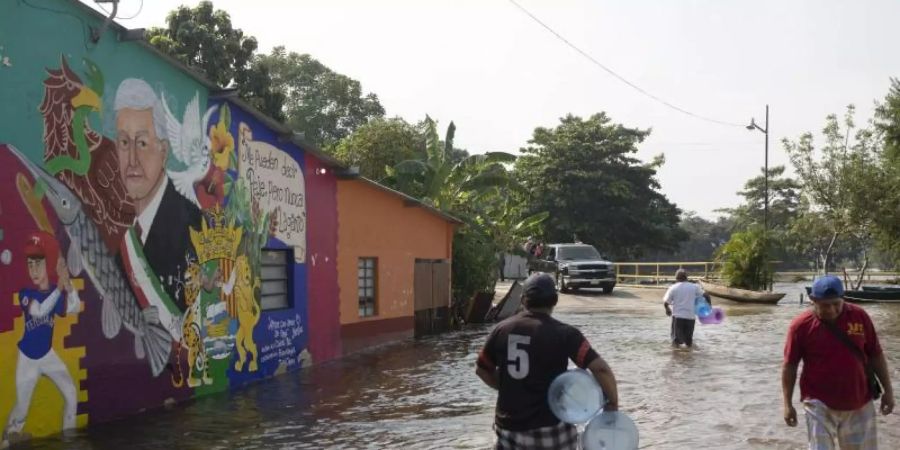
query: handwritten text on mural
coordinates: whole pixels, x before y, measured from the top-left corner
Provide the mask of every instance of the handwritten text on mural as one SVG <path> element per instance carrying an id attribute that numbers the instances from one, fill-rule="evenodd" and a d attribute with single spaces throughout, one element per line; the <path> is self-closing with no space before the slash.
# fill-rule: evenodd
<path id="1" fill-rule="evenodd" d="M 295 314 L 294 318 L 281 319 L 281 320 L 270 317 L 268 319 L 267 329 L 274 340 L 262 346 L 260 350 L 260 362 L 264 363 L 271 360 L 276 360 L 281 364 L 285 364 L 289 369 L 299 363 L 297 356 L 299 353 L 299 345 L 297 345 L 297 339 L 301 337 L 304 332 L 304 328 L 299 314 Z"/>
<path id="2" fill-rule="evenodd" d="M 296 262 L 301 263 L 305 262 L 306 250 L 306 224 L 307 220 L 305 192 L 305 183 L 303 173 L 297 161 L 287 153 L 265 142 L 253 140 L 251 131 L 248 125 L 241 123 L 239 129 L 240 138 L 239 167 L 240 176 L 249 184 L 251 195 L 265 213 L 274 213 L 276 224 L 274 236 L 296 249 L 294 253 Z"/>

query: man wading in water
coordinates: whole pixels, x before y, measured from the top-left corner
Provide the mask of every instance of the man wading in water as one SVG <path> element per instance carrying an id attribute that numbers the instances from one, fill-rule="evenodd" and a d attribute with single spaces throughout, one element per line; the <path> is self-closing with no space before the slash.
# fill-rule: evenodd
<path id="1" fill-rule="evenodd" d="M 693 346 L 693 334 L 695 326 L 695 299 L 702 296 L 711 304 L 709 296 L 703 292 L 702 288 L 696 284 L 689 282 L 687 272 L 683 269 L 677 269 L 675 277 L 676 283 L 668 288 L 663 298 L 666 316 L 672 316 L 671 333 L 672 347 L 677 348 L 682 344 L 689 348 Z"/>
<path id="2" fill-rule="evenodd" d="M 617 384 L 614 375 L 608 364 L 592 349 L 589 343 L 577 329 L 550 317 L 558 298 L 553 279 L 547 274 L 538 272 L 531 275 L 524 283 L 523 296 L 524 311 L 498 324 L 490 334 L 477 360 L 477 375 L 489 386 L 499 391 L 494 426 L 497 436 L 496 449 L 576 449 L 578 438 L 576 426 L 559 421 L 550 410 L 547 399 L 550 384 L 560 374 L 566 371 L 570 359 L 580 367 L 588 369 L 599 383 L 608 402 L 604 407 L 605 412 L 618 410 Z"/>
<path id="3" fill-rule="evenodd" d="M 815 281 L 810 292 L 813 308 L 802 313 L 793 320 L 788 331 L 784 351 L 782 382 L 784 402 L 784 419 L 787 425 L 793 427 L 797 425 L 796 412 L 791 402 L 799 363 L 803 361 L 804 366 L 800 379 L 800 396 L 806 415 L 809 449 L 832 450 L 837 442 L 842 450 L 877 450 L 876 415 L 873 399 L 878 397 L 878 388 L 869 381 L 876 374 L 883 387 L 880 410 L 885 415 L 890 414 L 894 407 L 893 392 L 886 361 L 872 322 L 865 310 L 843 301 L 844 290 L 840 279 L 834 276 L 824 276 Z"/>

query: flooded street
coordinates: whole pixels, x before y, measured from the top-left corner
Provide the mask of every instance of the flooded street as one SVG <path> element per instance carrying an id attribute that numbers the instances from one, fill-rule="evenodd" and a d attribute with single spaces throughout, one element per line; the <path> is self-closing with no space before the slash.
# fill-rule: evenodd
<path id="1" fill-rule="evenodd" d="M 280 377 L 237 392 L 206 398 L 169 411 L 153 412 L 57 438 L 33 443 L 27 448 L 111 449 L 116 448 L 258 449 L 297 448 L 489 448 L 493 442 L 492 421 L 495 392 L 482 385 L 474 373 L 474 361 L 490 327 L 477 326 L 448 335 L 387 346 L 303 372 Z M 640 431 L 641 448 L 666 449 L 739 449 L 754 448 L 805 449 L 805 429 L 802 416 L 798 428 L 787 428 L 782 421 L 780 382 L 781 353 L 787 324 L 802 309 L 797 303 L 801 286 L 775 286 L 791 290 L 779 306 L 749 306 L 714 300 L 728 315 L 723 325 L 697 325 L 695 351 L 672 351 L 668 343 L 669 322 L 660 303 L 662 291 L 650 289 L 617 289 L 611 297 L 592 293 L 563 296 L 555 317 L 579 327 L 614 370 L 619 381 L 621 409 L 634 419 Z M 866 305 L 879 333 L 896 387 L 900 373 L 900 305 Z M 880 449 L 900 448 L 900 414 L 879 418 Z"/>

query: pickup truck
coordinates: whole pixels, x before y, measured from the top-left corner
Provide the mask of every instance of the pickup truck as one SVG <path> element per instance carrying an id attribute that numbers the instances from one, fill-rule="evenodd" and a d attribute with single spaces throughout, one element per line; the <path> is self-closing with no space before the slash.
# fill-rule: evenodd
<path id="1" fill-rule="evenodd" d="M 529 272 L 536 271 L 544 272 L 555 276 L 557 288 L 560 292 L 567 292 L 578 288 L 591 287 L 602 288 L 604 293 L 611 293 L 616 285 L 616 272 L 613 263 L 605 259 L 593 246 L 586 244 L 550 244 L 544 248 L 542 255 L 529 263 Z"/>

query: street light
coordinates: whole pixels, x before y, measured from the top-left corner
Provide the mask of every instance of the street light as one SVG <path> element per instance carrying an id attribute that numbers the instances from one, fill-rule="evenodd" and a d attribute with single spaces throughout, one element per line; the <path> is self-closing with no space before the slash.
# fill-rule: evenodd
<path id="1" fill-rule="evenodd" d="M 765 134 L 765 154 L 764 177 L 764 239 L 766 263 L 768 265 L 768 243 L 767 239 L 768 225 L 769 194 L 768 183 L 768 166 L 769 120 L 769 106 L 766 104 L 765 129 L 756 124 L 754 119 L 752 117 L 750 124 L 745 127 L 750 131 L 757 130 Z"/>

